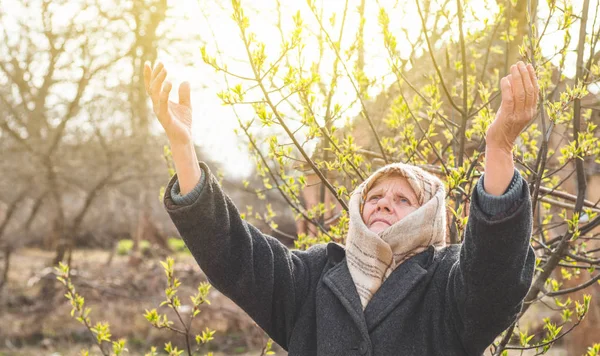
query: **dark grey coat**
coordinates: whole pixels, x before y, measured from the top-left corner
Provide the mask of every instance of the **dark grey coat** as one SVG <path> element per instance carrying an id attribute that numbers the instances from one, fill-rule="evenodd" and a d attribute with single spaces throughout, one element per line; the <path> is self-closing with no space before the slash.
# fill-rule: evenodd
<path id="1" fill-rule="evenodd" d="M 191 198 L 183 205 L 173 202 L 172 189 L 177 193 L 176 176 L 169 182 L 164 199 L 165 207 L 185 242 L 213 286 L 241 307 L 280 345 L 292 356 L 405 355 L 481 355 L 493 340 L 514 320 L 532 280 L 535 256 L 529 244 L 531 229 L 531 206 L 527 185 L 519 181 L 517 196 L 509 210 L 491 217 L 482 211 L 478 203 L 478 190 L 474 190 L 468 223 L 462 244 L 449 246 L 439 250 L 431 248 L 401 264 L 382 285 L 363 312 L 360 301 L 346 263 L 344 248 L 336 244 L 317 245 L 305 251 L 291 251 L 274 238 L 264 234 L 243 220 L 231 200 L 224 194 L 206 166 L 202 163 L 203 177 Z M 515 173 L 515 179 L 523 179 Z"/>

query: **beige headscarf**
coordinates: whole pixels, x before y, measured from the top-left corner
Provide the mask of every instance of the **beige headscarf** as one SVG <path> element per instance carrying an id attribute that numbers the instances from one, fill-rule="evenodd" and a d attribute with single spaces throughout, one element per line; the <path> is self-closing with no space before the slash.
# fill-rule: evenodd
<path id="1" fill-rule="evenodd" d="M 381 168 L 374 173 L 353 191 L 349 205 L 350 224 L 346 244 L 346 257 L 349 270 L 361 300 L 364 309 L 378 289 L 396 267 L 409 258 L 425 250 L 430 246 L 441 247 L 445 246 L 445 192 L 443 183 L 436 177 L 417 167 L 401 163 L 394 163 Z M 379 179 L 390 174 L 398 174 L 406 178 L 415 193 L 420 207 L 402 219 L 378 234 L 369 230 L 362 218 L 362 209 L 368 192 Z"/>

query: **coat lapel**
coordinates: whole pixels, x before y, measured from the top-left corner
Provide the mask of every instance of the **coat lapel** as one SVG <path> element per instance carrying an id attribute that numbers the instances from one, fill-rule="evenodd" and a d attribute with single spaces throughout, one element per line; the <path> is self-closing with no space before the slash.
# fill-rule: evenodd
<path id="1" fill-rule="evenodd" d="M 375 294 L 364 311 L 357 291 L 346 262 L 344 248 L 338 244 L 328 243 L 327 250 L 329 261 L 335 265 L 324 274 L 323 281 L 340 301 L 361 331 L 366 336 L 390 314 L 402 300 L 406 298 L 423 280 L 427 275 L 435 254 L 435 249 L 432 245 L 425 251 L 407 260 L 396 268 Z"/>
<path id="2" fill-rule="evenodd" d="M 407 297 L 424 278 L 428 273 L 427 269 L 433 256 L 433 249 L 431 246 L 429 249 L 407 260 L 396 268 L 376 292 L 364 311 L 366 322 L 370 332 L 395 309 L 398 304 Z"/>
<path id="3" fill-rule="evenodd" d="M 344 255 L 344 248 L 336 244 L 330 243 L 327 248 L 330 262 L 336 264 L 324 274 L 323 281 L 345 308 L 361 332 L 368 338 L 368 335 L 363 311 L 359 296 L 348 268 Z"/>

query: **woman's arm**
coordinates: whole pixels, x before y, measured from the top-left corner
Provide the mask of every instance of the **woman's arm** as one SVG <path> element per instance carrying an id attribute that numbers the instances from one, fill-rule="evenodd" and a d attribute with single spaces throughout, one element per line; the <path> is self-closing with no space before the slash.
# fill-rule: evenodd
<path id="1" fill-rule="evenodd" d="M 201 179 L 202 172 L 198 165 L 198 160 L 194 146 L 191 142 L 186 144 L 171 144 L 171 150 L 177 176 L 180 177 L 178 182 L 181 195 L 184 195 L 192 191 Z"/>
<path id="2" fill-rule="evenodd" d="M 454 324 L 466 349 L 472 354 L 481 354 L 494 339 L 499 334 L 515 320 L 533 278 L 535 255 L 530 245 L 532 226 L 532 212 L 529 191 L 525 181 L 514 167 L 512 148 L 521 131 L 534 118 L 537 107 L 538 86 L 533 66 L 519 62 L 511 67 L 511 74 L 501 79 L 502 102 L 494 121 L 487 131 L 485 171 L 472 195 L 469 216 L 458 261 L 452 267 L 448 284 L 448 301 L 453 307 Z"/>
<path id="3" fill-rule="evenodd" d="M 447 300 L 452 309 L 453 322 L 466 350 L 471 354 L 481 354 L 497 336 L 513 322 L 521 307 L 523 299 L 529 289 L 533 276 L 535 261 L 535 255 L 530 245 L 530 239 L 532 228 L 531 203 L 527 184 L 517 171 L 513 171 L 513 179 L 507 192 L 501 196 L 494 196 L 485 192 L 483 186 L 484 179 L 480 180 L 472 194 L 469 216 L 458 261 L 452 266 L 447 286 Z"/>
<path id="4" fill-rule="evenodd" d="M 169 140 L 177 174 L 170 181 L 165 192 L 164 201 L 166 209 L 184 241 L 213 286 L 245 310 L 279 345 L 286 348 L 295 321 L 297 310 L 308 292 L 311 265 L 320 263 L 324 252 L 321 246 L 305 252 L 291 252 L 276 239 L 264 234 L 243 220 L 234 204 L 221 189 L 205 164 L 198 164 L 191 133 L 192 113 L 189 84 L 183 83 L 179 89 L 179 104 L 168 100 L 172 84 L 165 82 L 167 72 L 160 63 L 152 69 L 149 64 L 145 64 L 144 75 L 146 88 L 153 102 L 153 108 Z"/>
<path id="5" fill-rule="evenodd" d="M 506 190 L 513 176 L 514 166 L 512 151 L 514 144 L 520 133 L 535 116 L 539 91 L 534 68 L 530 64 L 526 65 L 522 62 L 510 67 L 511 74 L 501 79 L 502 102 L 495 119 L 488 129 L 486 139 L 485 176 L 486 176 L 484 188 L 487 193 L 498 196 L 502 195 Z"/>
<path id="6" fill-rule="evenodd" d="M 190 192 L 199 181 L 201 175 L 192 138 L 192 111 L 190 91 L 190 85 L 186 82 L 182 83 L 179 89 L 179 104 L 169 100 L 169 96 L 172 86 L 170 82 L 165 80 L 168 72 L 160 62 L 152 69 L 149 63 L 145 63 L 144 70 L 144 78 L 146 89 L 153 103 L 153 109 L 169 140 L 177 174 L 180 179 L 180 187 L 183 194 Z"/>
<path id="7" fill-rule="evenodd" d="M 324 246 L 318 246 L 307 251 L 291 251 L 273 237 L 264 234 L 250 224 L 241 219 L 239 212 L 231 200 L 221 189 L 216 179 L 205 164 L 201 162 L 202 177 L 197 186 L 185 196 L 178 196 L 177 175 L 172 178 L 165 191 L 164 202 L 166 209 L 190 251 L 213 286 L 237 304 L 282 347 L 287 349 L 287 343 L 291 334 L 298 310 L 307 296 L 310 285 L 310 270 L 317 269 L 325 260 Z M 181 205 L 182 199 L 188 203 Z"/>

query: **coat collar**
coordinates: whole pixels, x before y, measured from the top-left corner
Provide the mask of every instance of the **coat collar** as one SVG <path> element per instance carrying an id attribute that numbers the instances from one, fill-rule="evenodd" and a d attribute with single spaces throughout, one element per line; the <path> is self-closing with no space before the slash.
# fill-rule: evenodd
<path id="1" fill-rule="evenodd" d="M 345 256 L 345 248 L 340 244 L 333 242 L 329 242 L 326 247 L 326 251 L 328 259 L 328 261 L 335 265 L 336 264 L 342 261 Z"/>
<path id="2" fill-rule="evenodd" d="M 323 277 L 323 281 L 329 288 L 344 307 L 365 339 L 369 340 L 368 330 L 360 299 L 347 265 L 345 261 L 345 252 L 342 246 L 334 243 L 329 243 L 327 247 L 327 255 L 329 262 L 334 265 L 330 269 L 326 271 Z"/>
<path id="3" fill-rule="evenodd" d="M 384 320 L 395 308 L 399 303 L 407 297 L 410 293 L 426 276 L 434 258 L 435 248 L 431 246 L 423 252 L 407 260 L 396 268 L 375 294 L 363 312 L 359 296 L 345 260 L 345 251 L 343 246 L 332 242 L 327 245 L 327 253 L 328 261 L 334 266 L 326 272 L 323 278 L 324 282 L 344 306 L 360 329 L 366 324 L 369 332 Z"/>

